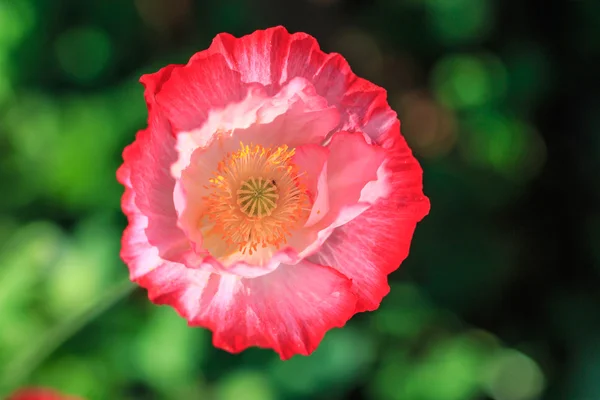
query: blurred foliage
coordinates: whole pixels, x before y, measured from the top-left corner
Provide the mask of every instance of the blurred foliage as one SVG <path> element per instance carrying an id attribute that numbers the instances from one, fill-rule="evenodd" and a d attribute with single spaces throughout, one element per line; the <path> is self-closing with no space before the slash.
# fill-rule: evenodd
<path id="1" fill-rule="evenodd" d="M 600 398 L 600 185 L 596 173 L 600 167 L 600 99 L 592 84 L 598 77 L 587 68 L 600 58 L 600 2 L 590 0 L 522 2 L 518 0 L 299 0 L 291 2 L 236 0 L 205 2 L 186 0 L 0 0 L 0 327 L 0 382 L 47 386 L 90 399 L 186 399 L 249 400 L 358 398 L 384 400 L 594 400 Z M 401 116 L 403 132 L 425 169 L 425 191 L 432 201 L 431 215 L 418 227 L 409 259 L 390 278 L 392 290 L 377 312 L 357 316 L 343 329 L 330 331 L 314 355 L 281 362 L 273 352 L 253 349 L 235 356 L 211 347 L 209 332 L 191 328 L 169 308 L 152 306 L 140 290 L 128 295 L 126 268 L 119 259 L 120 236 L 126 222 L 119 209 L 121 190 L 114 177 L 122 149 L 145 124 L 146 112 L 138 77 L 169 63 L 183 62 L 195 51 L 205 48 L 216 33 L 226 31 L 239 35 L 277 24 L 316 35 L 325 50 L 344 53 L 357 73 L 389 89 L 389 101 Z"/>

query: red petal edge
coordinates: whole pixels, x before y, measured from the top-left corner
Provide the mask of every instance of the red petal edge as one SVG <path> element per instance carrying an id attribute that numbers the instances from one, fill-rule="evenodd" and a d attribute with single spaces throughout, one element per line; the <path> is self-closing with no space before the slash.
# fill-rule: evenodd
<path id="1" fill-rule="evenodd" d="M 355 314 L 356 298 L 350 289 L 351 281 L 343 275 L 331 268 L 304 261 L 292 266 L 283 265 L 270 274 L 251 279 L 240 278 L 235 276 L 206 273 L 190 270 L 182 271 L 171 265 L 162 266 L 141 277 L 137 282 L 148 289 L 150 299 L 157 304 L 167 304 L 173 306 L 177 312 L 189 321 L 189 325 L 205 327 L 213 331 L 213 345 L 232 353 L 238 353 L 252 346 L 274 349 L 284 361 L 296 354 L 308 355 L 315 350 L 328 330 L 343 326 Z"/>
<path id="2" fill-rule="evenodd" d="M 360 131 L 367 133 L 371 138 L 377 141 L 380 136 L 392 129 L 397 119 L 396 113 L 387 104 L 387 94 L 386 90 L 354 74 L 346 60 L 340 54 L 334 53 L 327 54 L 321 51 L 317 40 L 308 34 L 299 32 L 290 34 L 282 25 L 268 29 L 256 31 L 249 35 L 237 38 L 227 33 L 217 35 L 208 50 L 196 54 L 192 59 L 205 57 L 209 54 L 221 54 L 231 68 L 239 72 L 243 82 L 258 82 L 266 86 L 273 94 L 285 84 L 295 77 L 305 77 L 314 84 L 319 95 L 327 99 L 329 104 L 336 106 L 346 114 L 337 130 Z"/>
<path id="3" fill-rule="evenodd" d="M 345 225 L 337 228 L 324 244 L 320 251 L 309 259 L 315 262 L 332 266 L 348 277 L 353 281 L 353 290 L 358 297 L 357 312 L 372 311 L 378 308 L 382 300 L 390 291 L 386 278 L 390 273 L 396 270 L 408 255 L 411 241 L 417 223 L 428 214 L 430 207 L 429 199 L 422 192 L 422 169 L 412 154 L 401 134 L 394 135 L 390 133 L 382 144 L 387 150 L 389 157 L 388 166 L 392 172 L 391 181 L 392 192 L 389 197 L 380 200 L 359 216 Z"/>

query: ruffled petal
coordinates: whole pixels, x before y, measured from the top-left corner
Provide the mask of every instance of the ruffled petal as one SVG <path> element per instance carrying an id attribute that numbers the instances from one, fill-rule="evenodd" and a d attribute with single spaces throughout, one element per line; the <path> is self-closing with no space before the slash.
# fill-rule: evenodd
<path id="1" fill-rule="evenodd" d="M 246 97 L 248 86 L 242 83 L 239 73 L 230 69 L 221 54 L 192 60 L 184 67 L 173 69 L 168 80 L 163 83 L 161 88 L 156 94 L 156 102 L 173 127 L 174 132 L 189 131 L 200 127 L 208 117 L 210 111 L 216 109 L 223 108 L 229 104 L 239 102 Z"/>
<path id="2" fill-rule="evenodd" d="M 141 76 L 140 81 L 143 85 L 145 89 L 144 94 L 148 109 L 151 110 L 156 102 L 156 95 L 161 89 L 163 85 L 170 77 L 173 71 L 183 67 L 182 65 L 171 64 L 161 69 L 155 73 L 147 74 Z"/>
<path id="3" fill-rule="evenodd" d="M 308 355 L 315 350 L 328 329 L 343 326 L 354 314 L 356 299 L 350 288 L 351 282 L 343 275 L 328 267 L 304 261 L 294 266 L 281 266 L 270 274 L 255 279 L 247 279 L 229 275 L 214 274 L 190 269 L 183 271 L 171 268 L 159 268 L 138 281 L 141 285 L 148 288 L 151 299 L 158 304 L 170 304 L 193 325 L 212 329 L 214 346 L 236 353 L 252 346 L 271 348 L 281 355 L 281 359 L 287 359 L 296 354 Z"/>
<path id="4" fill-rule="evenodd" d="M 368 144 L 362 134 L 339 132 L 333 135 L 329 148 L 331 153 L 328 162 L 328 182 L 331 216 L 340 220 L 342 211 L 352 205 L 353 212 L 347 211 L 341 221 L 336 221 L 336 227 L 353 218 L 379 199 L 387 196 L 389 192 L 389 174 L 385 167 L 384 163 L 387 157 L 386 152 L 381 147 Z"/>
<path id="5" fill-rule="evenodd" d="M 297 77 L 302 77 L 313 83 L 318 94 L 326 98 L 329 104 L 337 107 L 343 115 L 336 130 L 355 131 L 362 131 L 376 141 L 382 135 L 388 132 L 397 120 L 397 114 L 388 106 L 386 90 L 355 75 L 345 59 L 337 53 L 326 54 L 321 50 L 315 38 L 305 33 L 290 34 L 284 27 L 279 26 L 260 31 L 238 38 L 226 33 L 217 35 L 207 52 L 197 55 L 200 59 L 208 54 L 221 54 L 225 59 L 229 67 L 239 72 L 244 82 L 258 82 L 268 88 L 271 93 L 276 93 L 282 85 Z"/>
<path id="6" fill-rule="evenodd" d="M 357 312 L 377 310 L 382 299 L 389 291 L 387 275 L 397 269 L 407 256 L 415 226 L 429 211 L 429 200 L 422 193 L 422 171 L 418 163 L 412 156 L 409 148 L 403 140 L 398 140 L 392 149 L 388 149 L 389 161 L 387 165 L 392 173 L 390 182 L 391 192 L 389 196 L 381 199 L 356 218 L 336 229 L 322 246 L 318 253 L 309 258 L 314 262 L 330 265 L 352 280 L 354 292 L 358 295 Z"/>
<path id="7" fill-rule="evenodd" d="M 201 130 L 177 134 L 179 158 L 172 168 L 172 174 L 177 177 L 174 190 L 174 203 L 178 216 L 178 225 L 184 232 L 199 257 L 194 260 L 185 258 L 196 267 L 207 263 L 206 257 L 213 256 L 208 263 L 218 269 L 250 276 L 269 272 L 278 265 L 268 259 L 272 258 L 286 262 L 295 262 L 297 256 L 292 249 L 283 249 L 277 256 L 274 248 L 265 248 L 255 252 L 251 256 L 231 251 L 230 247 L 224 245 L 220 237 L 211 239 L 207 234 L 211 227 L 206 217 L 207 211 L 204 199 L 209 193 L 209 179 L 213 178 L 218 165 L 226 154 L 239 150 L 240 142 L 273 147 L 285 144 L 299 151 L 298 160 L 311 191 L 316 192 L 318 174 L 312 180 L 312 172 L 315 166 L 319 168 L 320 174 L 324 161 L 323 157 L 330 151 L 316 144 L 322 142 L 337 123 L 339 115 L 334 107 L 329 107 L 307 82 L 299 78 L 257 109 L 256 102 L 249 99 L 231 108 L 224 111 L 219 123 L 215 125 L 227 130 L 215 136 L 201 147 L 196 144 L 204 138 L 204 126 Z M 256 110 L 256 122 L 246 127 L 234 127 L 225 123 L 235 120 L 225 113 Z M 308 150 L 317 159 L 309 159 L 304 155 Z M 210 118 L 206 125 L 210 125 L 218 120 Z M 247 264 L 266 267 L 265 269 L 251 267 Z M 247 105 L 249 109 L 241 110 L 242 105 Z M 247 125 L 251 121 L 245 117 L 244 121 Z M 327 212 L 323 209 L 323 216 Z"/>
<path id="8" fill-rule="evenodd" d="M 250 88 L 246 97 L 242 102 L 230 104 L 223 109 L 211 112 L 208 118 L 202 127 L 191 131 L 178 133 L 176 147 L 178 154 L 178 159 L 171 169 L 173 177 L 179 178 L 182 170 L 188 166 L 192 155 L 197 149 L 216 152 L 214 157 L 221 157 L 228 152 L 239 150 L 239 142 L 258 144 L 270 147 L 285 144 L 292 148 L 307 143 L 321 143 L 339 123 L 339 112 L 316 93 L 314 88 L 306 79 L 296 78 L 272 97 L 268 97 L 263 87 L 255 85 Z"/>
<path id="9" fill-rule="evenodd" d="M 339 111 L 334 107 L 328 105 L 324 98 L 317 94 L 313 85 L 304 78 L 296 78 L 291 81 L 267 104 L 263 105 L 259 111 L 258 116 L 258 121 L 272 121 L 267 130 L 257 125 L 257 130 L 254 134 L 263 142 L 279 145 L 286 144 L 290 147 L 296 147 L 304 144 L 321 143 L 333 130 L 339 123 Z M 277 113 L 281 113 L 277 117 L 273 118 Z"/>
<path id="10" fill-rule="evenodd" d="M 334 135 L 328 148 L 330 151 L 326 166 L 327 176 L 326 185 L 327 189 L 316 192 L 315 205 L 319 206 L 325 203 L 323 196 L 327 197 L 327 212 L 312 214 L 308 222 L 303 229 L 294 232 L 288 243 L 293 247 L 298 250 L 300 258 L 306 257 L 318 251 L 323 242 L 329 237 L 335 228 L 344 224 L 355 218 L 380 199 L 388 195 L 389 191 L 389 176 L 390 172 L 386 166 L 386 151 L 378 146 L 368 144 L 362 134 L 356 133 L 339 132 Z"/>
<path id="11" fill-rule="evenodd" d="M 122 199 L 122 207 L 125 214 L 127 215 L 129 223 L 123 234 L 120 256 L 129 269 L 130 275 L 130 279 L 134 281 L 162 265 L 172 264 L 160 256 L 159 252 L 159 248 L 151 244 L 147 234 L 148 222 L 148 218 L 141 213 L 135 202 L 135 193 L 131 188 L 126 186 L 126 189 Z M 125 173 L 126 169 L 120 168 L 121 178 Z"/>
<path id="12" fill-rule="evenodd" d="M 309 258 L 313 262 L 327 263 L 352 280 L 353 284 L 353 290 L 358 297 L 357 308 L 356 312 L 372 311 L 378 308 L 382 300 L 389 292 L 387 277 L 388 273 L 396 269 L 407 256 L 416 221 L 404 219 L 396 216 L 388 205 L 380 204 L 364 212 L 355 219 L 335 230 L 322 246 L 318 253 Z"/>
<path id="13" fill-rule="evenodd" d="M 138 248 L 143 244 L 153 253 L 153 257 L 164 259 L 178 258 L 179 254 L 189 249 L 189 243 L 185 235 L 177 226 L 177 218 L 172 197 L 175 181 L 170 175 L 168 166 L 176 160 L 176 153 L 174 149 L 175 139 L 170 133 L 168 123 L 155 112 L 150 112 L 148 129 L 138 132 L 135 142 L 127 147 L 123 153 L 124 162 L 117 172 L 117 180 L 127 188 L 122 200 L 122 207 L 130 223 L 124 234 L 122 242 L 122 256 L 130 260 L 129 265 L 132 275 L 138 275 L 137 268 L 145 270 L 155 264 L 140 259 Z"/>
<path id="14" fill-rule="evenodd" d="M 227 61 L 229 67 L 240 72 L 244 82 L 257 82 L 269 87 L 273 87 L 273 91 L 278 91 L 277 87 L 281 82 L 281 76 L 286 67 L 287 57 L 285 50 L 289 48 L 292 37 L 282 26 L 265 30 L 259 30 L 250 35 L 244 36 L 238 39 L 227 33 L 222 33 L 216 36 L 208 50 L 209 54 L 222 54 Z"/>

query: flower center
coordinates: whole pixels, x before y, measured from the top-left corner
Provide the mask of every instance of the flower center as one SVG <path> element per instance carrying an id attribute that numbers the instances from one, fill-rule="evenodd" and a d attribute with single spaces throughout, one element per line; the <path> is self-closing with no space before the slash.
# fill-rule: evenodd
<path id="1" fill-rule="evenodd" d="M 240 150 L 234 153 L 227 154 L 219 164 L 209 185 L 210 194 L 204 198 L 206 202 L 206 215 L 213 226 L 207 234 L 218 233 L 226 243 L 235 247 L 243 253 L 247 251 L 251 254 L 260 247 L 273 246 L 277 248 L 286 243 L 291 231 L 298 226 L 310 211 L 306 187 L 300 181 L 300 174 L 297 167 L 293 162 L 294 149 L 290 149 L 285 145 L 270 149 L 259 145 L 245 145 L 240 142 Z"/>
<path id="2" fill-rule="evenodd" d="M 277 205 L 277 201 L 279 197 L 277 187 L 274 180 L 270 181 L 262 177 L 252 177 L 242 183 L 240 189 L 237 190 L 237 204 L 241 207 L 241 211 L 249 217 L 263 217 L 271 215 Z"/>

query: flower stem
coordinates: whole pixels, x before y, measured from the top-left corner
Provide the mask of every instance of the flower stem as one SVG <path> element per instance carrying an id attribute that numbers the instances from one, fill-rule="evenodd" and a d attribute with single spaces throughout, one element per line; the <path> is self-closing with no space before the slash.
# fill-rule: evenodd
<path id="1" fill-rule="evenodd" d="M 89 323 L 129 294 L 137 287 L 128 280 L 115 286 L 94 301 L 88 306 L 58 324 L 31 346 L 27 347 L 25 351 L 18 355 L 9 363 L 5 372 L 0 377 L 0 398 L 5 398 L 26 381 L 33 372 L 56 350 L 69 339 Z"/>

